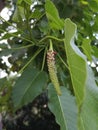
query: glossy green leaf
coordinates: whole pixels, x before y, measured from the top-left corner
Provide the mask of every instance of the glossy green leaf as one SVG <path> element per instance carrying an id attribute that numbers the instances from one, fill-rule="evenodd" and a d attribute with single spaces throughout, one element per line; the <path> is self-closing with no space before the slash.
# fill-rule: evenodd
<path id="1" fill-rule="evenodd" d="M 75 103 L 75 99 L 65 87 L 61 87 L 62 95 L 60 96 L 57 95 L 54 88 L 52 84 L 51 83 L 48 87 L 48 91 L 49 89 L 48 93 L 49 101 L 48 105 L 50 110 L 52 111 L 55 116 L 57 122 L 60 126 L 60 130 L 77 130 L 77 108 Z"/>
<path id="2" fill-rule="evenodd" d="M 29 67 L 22 73 L 21 77 L 17 80 L 13 90 L 12 100 L 13 99 L 14 106 L 16 109 L 19 108 L 24 105 L 34 100 L 35 97 L 42 93 L 43 89 L 45 86 L 47 82 L 47 76 L 45 72 L 41 72 L 36 69 Z"/>
<path id="3" fill-rule="evenodd" d="M 92 41 L 89 39 L 83 39 L 82 48 L 84 52 L 88 59 L 89 60 L 91 61 L 92 60 L 91 49 L 90 42 Z"/>
<path id="4" fill-rule="evenodd" d="M 96 85 L 94 75 L 91 69 L 88 67 L 87 73 L 88 73 L 86 84 L 86 91 L 83 105 L 82 105 L 80 113 L 80 117 L 79 120 L 80 118 L 79 125 L 79 130 L 97 130 L 98 128 L 98 86 Z"/>
<path id="5" fill-rule="evenodd" d="M 71 77 L 73 87 L 76 97 L 76 99 L 77 101 L 79 107 L 83 101 L 85 89 L 86 75 L 87 77 L 86 70 L 86 64 L 85 57 L 74 43 L 74 38 L 76 34 L 76 30 L 77 28 L 75 24 L 69 19 L 66 19 L 65 22 L 65 27 L 64 29 L 65 33 L 65 37 L 64 41 L 65 49 L 67 57 L 67 61 L 69 66 L 69 69 Z"/>
<path id="6" fill-rule="evenodd" d="M 50 26 L 53 28 L 58 29 L 62 29 L 64 24 L 62 20 L 60 18 L 57 10 L 54 4 L 52 4 L 54 3 L 49 0 L 46 0 L 45 8 L 47 17 L 50 23 Z"/>

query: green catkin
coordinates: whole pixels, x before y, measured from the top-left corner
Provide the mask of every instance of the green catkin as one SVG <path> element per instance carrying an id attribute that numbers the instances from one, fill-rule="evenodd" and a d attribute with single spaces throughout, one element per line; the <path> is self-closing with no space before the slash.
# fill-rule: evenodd
<path id="1" fill-rule="evenodd" d="M 51 80 L 55 88 L 58 95 L 61 95 L 61 92 L 59 83 L 56 70 L 55 61 L 55 53 L 51 47 L 50 48 L 47 53 L 47 61 L 48 69 L 50 77 Z M 50 44 L 50 46 L 51 46 L 51 45 Z"/>

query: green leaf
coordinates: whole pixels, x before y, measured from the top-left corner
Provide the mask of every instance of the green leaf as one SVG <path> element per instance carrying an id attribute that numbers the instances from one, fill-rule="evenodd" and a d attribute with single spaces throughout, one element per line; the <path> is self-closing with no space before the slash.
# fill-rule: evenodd
<path id="1" fill-rule="evenodd" d="M 4 43 L 2 43 L 1 45 L 0 43 L 0 48 L 3 49 L 7 49 L 8 47 L 8 45 Z"/>
<path id="2" fill-rule="evenodd" d="M 11 49 L 2 49 L 4 50 L 0 51 L 0 58 L 2 58 L 2 56 L 7 56 L 13 52 L 15 51 Z"/>
<path id="3" fill-rule="evenodd" d="M 6 78 L 1 78 L 0 81 L 0 88 L 4 87 L 6 83 L 7 78 L 6 80 Z"/>
<path id="4" fill-rule="evenodd" d="M 24 1 L 22 0 L 18 0 L 17 3 L 18 4 L 20 4 Z"/>
<path id="5" fill-rule="evenodd" d="M 54 4 L 52 4 L 54 3 L 49 0 L 46 0 L 45 8 L 47 17 L 50 23 L 50 25 L 51 27 L 59 30 L 63 28 L 64 24 L 64 23 L 60 18 L 57 10 Z"/>
<path id="6" fill-rule="evenodd" d="M 89 61 L 90 60 L 91 61 L 92 60 L 91 49 L 90 42 L 92 41 L 89 39 L 83 39 L 83 42 L 82 46 L 83 50 L 86 55 Z"/>
<path id="7" fill-rule="evenodd" d="M 33 0 L 24 0 L 24 2 L 25 2 L 29 5 L 31 5 Z"/>
<path id="8" fill-rule="evenodd" d="M 25 16 L 24 11 L 24 7 L 20 6 L 17 6 L 13 16 L 12 19 L 12 20 L 16 22 L 20 22 L 21 21 L 22 23 L 22 19 L 26 19 Z"/>
<path id="9" fill-rule="evenodd" d="M 47 76 L 45 72 L 41 72 L 36 69 L 29 67 L 22 73 L 22 74 L 20 78 L 17 80 L 13 90 L 12 100 L 13 99 L 14 106 L 16 109 L 19 108 L 24 105 L 34 100 L 34 98 L 40 94 L 41 92 L 42 94 L 43 89 L 45 86 L 47 82 Z"/>
<path id="10" fill-rule="evenodd" d="M 96 46 L 92 46 L 92 54 L 96 57 L 98 58 L 98 48 Z"/>
<path id="11" fill-rule="evenodd" d="M 84 0 L 79 1 L 84 5 L 88 5 L 88 2 Z"/>
<path id="12" fill-rule="evenodd" d="M 98 86 L 96 85 L 94 75 L 91 69 L 91 68 L 88 67 L 87 74 L 88 74 L 86 84 L 86 91 L 83 105 L 82 105 L 80 113 L 80 117 L 79 120 L 80 118 L 79 125 L 79 130 L 97 130 L 98 128 Z"/>
<path id="13" fill-rule="evenodd" d="M 43 32 L 44 35 L 47 35 L 49 33 L 50 27 L 48 23 L 44 20 L 43 19 L 40 23 L 40 27 L 39 28 L 41 32 Z"/>
<path id="14" fill-rule="evenodd" d="M 33 13 L 32 11 L 32 13 L 29 18 L 29 19 L 34 18 L 34 19 L 38 19 L 42 16 L 42 12 L 38 9 L 35 9 Z"/>
<path id="15" fill-rule="evenodd" d="M 78 116 L 79 118 L 78 130 L 97 130 L 98 128 L 98 93 L 98 88 L 95 82 L 95 79 L 92 71 L 90 67 L 88 66 L 87 61 L 85 57 L 76 46 L 74 43 L 75 32 L 76 30 L 76 25 L 73 23 L 68 19 L 66 19 L 65 24 L 65 41 L 64 41 L 67 58 L 68 64 L 69 65 L 69 69 L 71 77 L 72 83 L 76 97 L 78 105 L 80 109 L 79 110 L 79 114 Z"/>
<path id="16" fill-rule="evenodd" d="M 74 98 L 70 93 L 65 87 L 61 87 L 62 95 L 60 96 L 57 95 L 54 88 L 52 84 L 51 83 L 48 87 L 49 91 L 49 101 L 48 105 L 50 110 L 52 111 L 56 118 L 57 123 L 59 124 L 61 129 L 59 130 L 77 130 L 77 108 L 75 103 L 75 99 Z"/>
<path id="17" fill-rule="evenodd" d="M 86 72 L 86 57 L 85 57 L 74 43 L 74 38 L 76 34 L 76 29 L 77 29 L 75 24 L 69 19 L 66 19 L 65 22 L 65 27 L 64 29 L 65 33 L 65 37 L 64 41 L 65 49 L 67 57 L 67 61 L 69 66 L 69 69 L 71 77 L 73 88 L 75 93 L 78 106 L 80 106 L 83 101 L 85 89 L 85 84 L 87 75 Z"/>
<path id="18" fill-rule="evenodd" d="M 91 1 L 89 2 L 89 6 L 94 12 L 98 12 L 98 0 L 96 3 L 96 0 Z"/>

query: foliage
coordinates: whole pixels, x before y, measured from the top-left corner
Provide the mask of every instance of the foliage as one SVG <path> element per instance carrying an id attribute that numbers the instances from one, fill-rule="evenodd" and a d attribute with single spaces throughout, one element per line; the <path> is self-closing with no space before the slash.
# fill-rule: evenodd
<path id="1" fill-rule="evenodd" d="M 55 116 L 56 121 L 59 125 L 61 130 L 98 130 L 98 86 L 97 60 L 98 58 L 98 38 L 97 34 L 98 30 L 98 7 L 97 9 L 98 1 L 96 0 L 92 1 L 76 0 L 77 1 L 69 0 L 62 1 L 58 0 L 45 0 L 47 1 L 41 0 L 36 1 L 34 0 L 15 0 L 9 2 L 8 7 L 12 13 L 8 21 L 0 16 L 0 40 L 3 42 L 0 45 L 0 66 L 1 70 L 7 73 L 6 77 L 0 79 L 0 103 L 1 101 L 0 109 L 3 116 L 4 111 L 13 115 L 15 111 L 27 104 L 35 100 L 35 98 L 44 92 L 48 94 L 48 106 L 50 110 Z M 53 54 L 48 61 L 52 64 L 47 65 L 47 53 L 50 47 L 50 40 L 53 45 L 52 48 L 57 53 L 55 58 Z M 54 85 L 55 75 L 58 80 L 58 83 L 61 90 L 61 95 L 58 95 L 54 88 L 56 88 L 55 83 Z M 9 67 L 4 61 L 4 56 L 8 57 Z M 95 68 L 91 66 L 92 61 L 96 66 Z M 10 75 L 12 72 L 16 74 L 14 77 Z M 7 44 L 3 41 L 6 40 Z M 52 63 L 51 61 L 52 56 Z M 11 31 L 14 30 L 14 32 Z"/>

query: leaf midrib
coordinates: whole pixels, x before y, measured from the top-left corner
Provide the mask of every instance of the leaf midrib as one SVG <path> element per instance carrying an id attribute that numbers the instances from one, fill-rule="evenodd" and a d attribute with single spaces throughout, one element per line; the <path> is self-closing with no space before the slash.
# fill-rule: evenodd
<path id="1" fill-rule="evenodd" d="M 60 97 L 58 95 L 59 105 L 60 103 L 61 113 L 62 113 L 65 124 L 65 126 L 66 130 L 68 130 L 67 123 L 65 117 L 63 113 L 64 113 L 63 110 L 60 100 Z"/>

